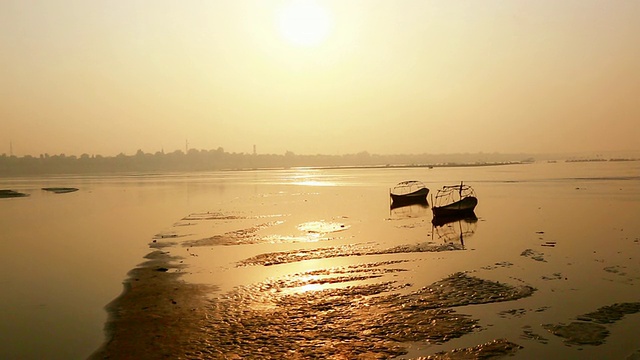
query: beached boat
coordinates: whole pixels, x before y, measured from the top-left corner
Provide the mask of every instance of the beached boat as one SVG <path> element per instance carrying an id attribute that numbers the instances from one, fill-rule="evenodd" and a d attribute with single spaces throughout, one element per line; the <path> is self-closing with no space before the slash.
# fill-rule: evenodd
<path id="1" fill-rule="evenodd" d="M 412 180 L 410 181 L 404 181 L 399 183 L 389 191 L 392 201 L 392 207 L 402 206 L 406 204 L 425 203 L 428 201 L 426 199 L 429 192 L 429 189 L 425 187 L 423 182 Z"/>
<path id="2" fill-rule="evenodd" d="M 459 217 L 468 214 L 473 214 L 478 201 L 474 191 L 470 186 L 465 185 L 461 182 L 459 185 L 447 186 L 443 186 L 443 188 L 437 191 L 433 204 L 432 210 L 435 218 L 454 217 Z"/>
<path id="3" fill-rule="evenodd" d="M 29 196 L 29 194 L 21 193 L 13 190 L 5 189 L 0 189 L 0 198 L 7 198 L 20 197 L 24 197 Z"/>
<path id="4" fill-rule="evenodd" d="M 49 187 L 45 188 L 42 188 L 42 190 L 52 192 L 57 194 L 73 192 L 80 190 L 78 188 L 64 187 Z"/>

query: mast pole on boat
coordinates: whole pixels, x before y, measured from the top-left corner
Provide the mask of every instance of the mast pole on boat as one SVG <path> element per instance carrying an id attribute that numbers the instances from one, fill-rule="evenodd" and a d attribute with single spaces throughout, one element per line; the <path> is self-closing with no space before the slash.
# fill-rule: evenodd
<path id="1" fill-rule="evenodd" d="M 462 220 L 460 220 L 458 221 L 460 233 L 460 242 L 462 247 L 464 248 L 463 230 L 462 227 Z"/>

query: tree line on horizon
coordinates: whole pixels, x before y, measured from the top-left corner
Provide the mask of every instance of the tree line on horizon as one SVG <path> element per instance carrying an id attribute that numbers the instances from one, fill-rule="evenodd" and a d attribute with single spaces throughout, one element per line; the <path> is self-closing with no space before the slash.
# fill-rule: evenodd
<path id="1" fill-rule="evenodd" d="M 139 150 L 133 155 L 119 154 L 115 156 L 107 156 L 83 154 L 79 156 L 62 154 L 56 155 L 42 154 L 37 157 L 27 155 L 20 157 L 4 154 L 0 155 L 0 176 L 20 176 L 54 174 L 102 174 L 106 173 L 204 171 L 254 169 L 304 167 L 388 166 L 416 166 L 500 163 L 528 160 L 525 154 L 500 154 L 496 153 L 456 154 L 378 155 L 363 151 L 355 154 L 335 155 L 297 155 L 290 151 L 280 154 L 255 154 L 226 152 L 221 147 L 214 150 L 206 150 L 190 149 L 186 152 L 179 150 L 167 153 L 160 151 L 152 154 Z"/>

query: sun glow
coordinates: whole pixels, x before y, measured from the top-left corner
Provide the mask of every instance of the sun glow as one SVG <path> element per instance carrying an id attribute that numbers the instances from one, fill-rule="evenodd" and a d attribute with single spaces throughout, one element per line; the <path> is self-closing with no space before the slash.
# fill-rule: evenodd
<path id="1" fill-rule="evenodd" d="M 277 23 L 278 29 L 282 37 L 289 42 L 297 46 L 303 46 L 307 47 L 316 46 L 325 41 L 330 34 L 333 28 L 333 18 L 326 8 L 320 6 L 317 2 L 310 0 L 294 0 L 283 7 L 277 14 Z"/>

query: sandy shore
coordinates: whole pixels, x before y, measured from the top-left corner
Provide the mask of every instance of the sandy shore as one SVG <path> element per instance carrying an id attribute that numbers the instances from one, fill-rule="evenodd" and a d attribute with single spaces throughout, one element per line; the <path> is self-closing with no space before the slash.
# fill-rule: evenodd
<path id="1" fill-rule="evenodd" d="M 129 277 L 124 284 L 124 292 L 107 307 L 109 319 L 105 329 L 107 341 L 90 359 L 175 359 L 184 357 L 189 347 L 191 337 L 198 332 L 198 325 L 204 317 L 206 293 L 212 290 L 210 286 L 190 284 L 181 280 L 179 273 L 168 271 L 180 267 L 169 254 L 159 249 L 147 255 L 148 261 L 130 272 Z"/>
<path id="2" fill-rule="evenodd" d="M 106 330 L 108 341 L 91 359 L 154 359 L 181 358 L 204 359 L 279 358 L 302 359 L 384 359 L 388 358 L 441 359 L 494 358 L 520 353 L 524 339 L 547 345 L 552 334 L 575 346 L 590 346 L 603 344 L 611 333 L 607 326 L 640 311 L 640 303 L 615 304 L 578 317 L 575 322 L 544 325 L 546 334 L 526 326 L 515 342 L 499 337 L 471 346 L 439 351 L 427 356 L 411 356 L 411 343 L 439 345 L 484 330 L 481 321 L 465 312 L 468 306 L 514 302 L 533 296 L 538 289 L 518 282 L 507 283 L 484 279 L 474 271 L 456 272 L 417 290 L 410 284 L 392 278 L 398 274 L 415 271 L 415 254 L 449 254 L 466 250 L 458 244 L 427 244 L 383 249 L 342 246 L 265 253 L 236 262 L 236 268 L 263 267 L 268 272 L 279 265 L 309 260 L 356 257 L 399 256 L 396 260 L 358 262 L 354 264 L 272 276 L 248 285 L 238 285 L 224 294 L 216 286 L 191 283 L 181 278 L 190 273 L 184 257 L 171 255 L 168 250 L 183 247 L 192 257 L 197 256 L 194 248 L 211 246 L 215 243 L 235 244 L 255 241 L 268 226 L 256 226 L 223 235 L 193 240 L 176 240 L 175 234 L 162 235 L 150 245 L 154 249 L 143 264 L 130 272 L 122 294 L 107 307 L 110 317 Z M 529 312 L 547 312 L 546 306 L 529 310 L 513 307 L 488 317 L 517 317 Z M 192 225 L 195 219 L 238 220 L 237 216 L 216 214 L 210 218 L 192 215 L 186 218 Z M 531 251 L 520 254 L 523 258 L 544 262 L 542 252 Z M 497 263 L 484 270 L 509 269 L 513 264 Z M 343 228 L 324 224 L 316 225 L 328 229 Z"/>
<path id="3" fill-rule="evenodd" d="M 231 308 L 226 308 L 219 302 L 208 299 L 206 293 L 215 290 L 207 286 L 190 284 L 180 279 L 180 274 L 169 271 L 180 267 L 169 254 L 158 249 L 147 256 L 149 260 L 131 272 L 123 294 L 107 306 L 111 317 L 106 327 L 108 340 L 90 359 L 162 359 L 195 358 L 202 359 L 279 358 L 302 359 L 313 358 L 356 359 L 379 359 L 396 357 L 407 353 L 400 342 L 425 340 L 446 341 L 448 337 L 458 337 L 474 329 L 475 322 L 446 309 L 456 305 L 511 300 L 530 295 L 534 289 L 526 288 L 519 289 L 471 278 L 463 274 L 458 274 L 418 295 L 394 299 L 388 298 L 377 304 L 349 304 L 348 309 L 343 306 L 344 300 L 380 294 L 384 289 L 377 287 L 354 287 L 343 294 L 328 292 L 313 296 L 305 296 L 291 302 L 279 315 L 277 311 L 259 315 L 243 302 L 233 302 Z M 458 349 L 423 359 L 460 359 L 503 356 L 517 352 L 521 347 L 502 338 L 470 348 Z M 317 309 L 319 304 L 349 313 L 322 319 L 326 309 Z M 339 324 L 348 318 L 353 330 L 333 329 L 333 323 Z M 412 309 L 394 320 L 389 319 L 390 311 L 403 312 L 405 305 Z M 472 298 L 460 293 L 462 289 L 474 289 L 478 292 Z M 433 295 L 444 287 L 447 291 L 438 296 Z M 224 326 L 235 320 L 237 326 Z"/>
<path id="4" fill-rule="evenodd" d="M 640 232 L 633 218 L 620 217 L 606 207 L 590 206 L 605 191 L 619 191 L 617 187 L 587 191 L 583 185 L 571 183 L 569 190 L 555 186 L 538 192 L 536 183 L 507 187 L 501 184 L 481 186 L 477 191 L 482 195 L 477 217 L 434 227 L 428 205 L 389 210 L 387 194 L 371 187 L 353 188 L 329 187 L 303 191 L 298 188 L 279 188 L 238 197 L 210 211 L 188 214 L 153 238 L 149 260 L 131 272 L 122 295 L 108 306 L 107 342 L 92 359 L 144 358 L 239 359 L 244 358 L 287 359 L 441 359 L 495 358 L 507 355 L 520 359 L 598 357 L 634 358 L 640 348 L 636 335 L 640 305 L 637 289 L 639 282 Z M 579 219 L 599 219 L 595 221 L 569 222 L 566 213 Z M 628 200 L 621 196 L 620 202 L 608 204 L 612 209 Z M 524 192 L 539 197 L 517 197 Z"/>

